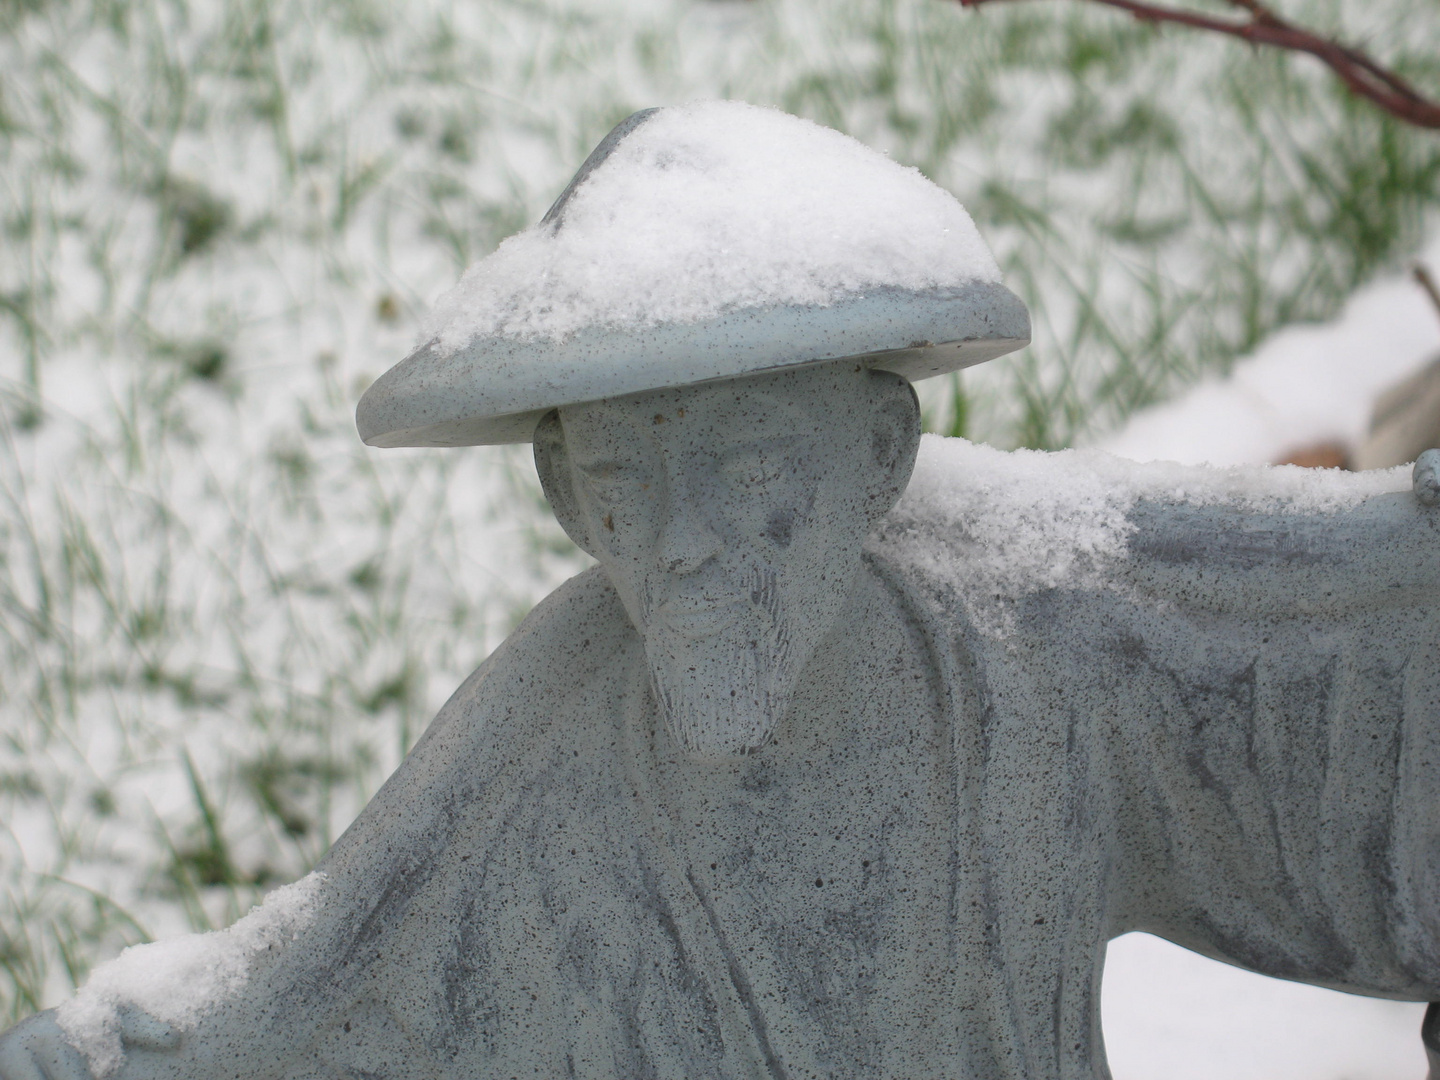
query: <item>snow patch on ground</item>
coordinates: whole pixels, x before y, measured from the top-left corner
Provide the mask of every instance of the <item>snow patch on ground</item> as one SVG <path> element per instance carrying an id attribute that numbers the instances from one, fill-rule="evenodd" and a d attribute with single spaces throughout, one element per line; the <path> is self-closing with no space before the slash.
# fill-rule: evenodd
<path id="1" fill-rule="evenodd" d="M 1209 959 L 1152 936 L 1133 932 L 1109 943 L 1101 1003 L 1108 1060 L 1115 1080 L 1413 1080 L 1426 1077 L 1426 1059 L 1418 1032 L 1426 1005 L 1363 997 L 1261 976 Z"/>
<path id="2" fill-rule="evenodd" d="M 629 327 L 699 321 L 735 309 L 791 304 L 824 305 L 874 287 L 927 288 L 1000 281 L 998 265 L 961 203 L 913 168 L 904 167 L 848 136 L 779 111 L 725 100 L 662 108 L 633 130 L 571 193 L 561 214 L 507 239 L 438 301 L 419 338 L 452 352 L 483 334 L 557 340 L 587 326 Z"/>
<path id="3" fill-rule="evenodd" d="M 1135 460 L 1224 465 L 1281 460 L 1297 449 L 1330 441 L 1355 447 L 1365 438 L 1375 397 L 1440 354 L 1440 319 L 1427 296 L 1408 275 L 1397 274 L 1357 290 L 1336 319 L 1328 323 L 1287 327 L 1268 338 L 1249 356 L 1238 360 L 1227 378 L 1205 381 L 1181 397 L 1136 413 L 1119 431 L 1097 443 L 1098 448 Z M 1421 262 L 1440 267 L 1440 242 L 1431 242 Z"/>
<path id="4" fill-rule="evenodd" d="M 86 1056 L 95 1075 L 103 1079 L 123 1065 L 122 1011 L 133 1008 L 181 1031 L 192 1027 L 210 1008 L 237 993 L 249 979 L 252 962 L 259 954 L 290 941 L 313 920 L 324 875 L 318 871 L 268 894 L 265 902 L 225 930 L 191 935 L 126 948 L 118 957 L 95 968 L 83 989 L 56 1009 L 56 1020 L 69 1041 Z"/>

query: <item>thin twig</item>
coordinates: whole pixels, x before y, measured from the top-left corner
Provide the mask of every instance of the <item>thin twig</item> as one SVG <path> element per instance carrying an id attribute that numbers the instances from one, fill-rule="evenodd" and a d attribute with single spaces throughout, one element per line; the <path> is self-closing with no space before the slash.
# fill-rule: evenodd
<path id="1" fill-rule="evenodd" d="M 1230 5 L 1250 15 L 1246 21 L 1233 21 L 1156 5 L 1140 0 L 1088 0 L 1095 3 L 1125 11 L 1140 21 L 1181 25 L 1228 35 L 1256 44 L 1312 55 L 1331 68 L 1353 93 L 1368 100 L 1392 116 L 1418 127 L 1440 130 L 1440 104 L 1426 98 L 1398 74 L 1373 60 L 1363 52 L 1289 23 L 1260 0 L 1229 0 Z M 976 7 L 1005 0 L 957 0 L 962 7 Z"/>
<path id="2" fill-rule="evenodd" d="M 1232 6 L 1248 11 L 1255 21 L 1274 25 L 1277 17 L 1259 0 L 1229 0 Z"/>
<path id="3" fill-rule="evenodd" d="M 1414 279 L 1426 293 L 1434 306 L 1438 315 L 1440 315 L 1440 290 L 1425 264 L 1417 262 L 1412 266 L 1412 275 Z"/>

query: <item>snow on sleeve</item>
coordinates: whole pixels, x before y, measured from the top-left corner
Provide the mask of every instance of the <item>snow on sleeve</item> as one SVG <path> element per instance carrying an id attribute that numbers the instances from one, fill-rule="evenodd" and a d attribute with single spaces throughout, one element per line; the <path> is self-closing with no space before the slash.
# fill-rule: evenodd
<path id="1" fill-rule="evenodd" d="M 927 288 L 1000 281 L 998 265 L 960 202 L 912 168 L 904 167 L 846 135 L 776 110 L 737 102 L 713 101 L 660 109 L 634 128 L 571 193 L 559 218 L 533 226 L 505 241 L 438 301 L 419 338 L 452 352 L 480 334 L 558 340 L 585 326 L 627 327 L 703 320 L 734 309 L 785 304 L 825 304 L 875 287 Z"/>
<path id="2" fill-rule="evenodd" d="M 956 592 L 980 631 L 1003 637 L 1009 630 L 1009 602 L 1029 593 L 1052 587 L 1101 587 L 1108 583 L 1107 566 L 1126 557 L 1131 509 L 1141 499 L 1195 506 L 1229 505 L 1238 509 L 1322 514 L 1350 507 L 1373 495 L 1411 489 L 1409 467 L 1358 473 L 1283 466 L 1204 467 L 1162 462 L 1140 464 L 1096 450 L 1004 452 L 962 440 L 926 435 L 906 495 L 883 524 L 877 538 L 880 550 Z"/>
<path id="3" fill-rule="evenodd" d="M 206 1012 L 244 988 L 257 955 L 289 942 L 314 918 L 324 874 L 315 871 L 296 882 L 271 892 L 262 903 L 226 930 L 192 935 L 127 948 L 114 960 L 95 968 L 83 989 L 56 1010 L 56 1020 L 69 1041 L 87 1057 L 93 1073 L 102 1080 L 116 1071 L 125 1061 L 120 1032 L 120 1009 L 135 1008 L 182 1031 L 193 1027 Z"/>

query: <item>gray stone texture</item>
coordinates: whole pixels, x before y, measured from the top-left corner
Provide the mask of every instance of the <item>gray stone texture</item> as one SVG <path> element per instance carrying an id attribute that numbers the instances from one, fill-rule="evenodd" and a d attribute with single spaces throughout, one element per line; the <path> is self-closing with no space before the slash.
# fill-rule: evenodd
<path id="1" fill-rule="evenodd" d="M 1128 551 L 1097 579 L 1016 595 L 1005 635 L 979 631 L 968 618 L 964 577 L 935 571 L 978 556 L 947 519 L 908 515 L 900 537 L 885 513 L 908 472 L 917 428 L 910 389 L 895 377 L 832 366 L 562 411 L 536 450 L 560 518 L 602 564 L 553 593 L 457 692 L 401 767 L 324 860 L 320 915 L 289 947 L 257 957 L 249 986 L 168 1049 L 129 1053 L 123 1077 L 960 1077 L 1041 1080 L 1105 1076 L 1097 1000 L 1106 940 L 1137 928 L 1253 970 L 1355 992 L 1415 1000 L 1440 996 L 1440 611 L 1436 604 L 1440 520 L 1408 492 L 1325 513 L 1143 500 L 1131 509 Z M 789 646 L 806 652 L 768 738 L 744 724 L 729 742 L 720 710 L 698 734 L 664 706 L 663 679 L 680 677 L 654 659 L 677 596 L 711 604 L 676 617 L 688 640 L 704 643 L 747 627 L 743 616 L 702 623 L 737 595 L 772 611 L 776 600 L 751 574 L 767 567 L 800 575 L 788 602 L 834 604 L 833 618 L 796 622 Z M 31 1077 L 14 1067 L 23 1027 L 0 1042 L 0 1076 Z M 786 507 L 795 510 L 785 535 L 762 526 Z M 749 456 L 737 473 L 716 443 Z M 617 480 L 625 452 L 641 471 Z"/>

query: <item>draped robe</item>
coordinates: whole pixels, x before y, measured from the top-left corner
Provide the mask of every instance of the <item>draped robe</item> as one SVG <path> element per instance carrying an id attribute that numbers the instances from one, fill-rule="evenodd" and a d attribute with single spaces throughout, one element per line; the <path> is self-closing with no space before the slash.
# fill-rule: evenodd
<path id="1" fill-rule="evenodd" d="M 254 1075 L 415 1077 L 776 1078 L 860 1077 L 1064 1080 L 1107 1076 L 1097 1007 L 1106 941 L 1138 929 L 1259 972 L 1360 993 L 1423 1001 L 1440 993 L 1440 521 L 1407 492 L 1375 496 L 1335 510 L 1142 497 L 1124 507 L 1123 551 L 1092 559 L 1091 572 L 990 596 L 974 534 L 953 516 L 905 504 L 872 536 L 849 610 L 806 670 L 794 705 L 768 748 L 727 766 L 686 762 L 657 716 L 640 639 L 600 570 L 587 571 L 552 594 L 455 694 L 409 757 L 325 859 L 320 915 L 279 957 L 259 967 L 243 1001 L 195 1053 L 220 1061 L 243 1041 Z"/>

